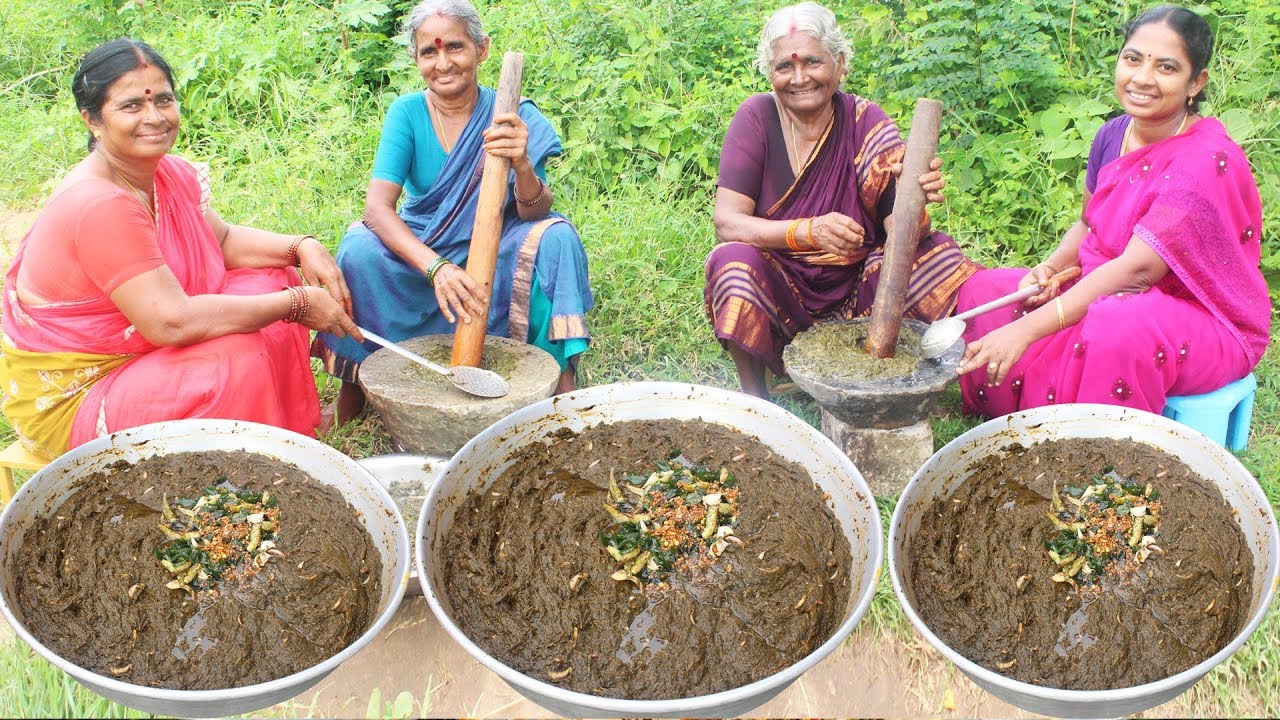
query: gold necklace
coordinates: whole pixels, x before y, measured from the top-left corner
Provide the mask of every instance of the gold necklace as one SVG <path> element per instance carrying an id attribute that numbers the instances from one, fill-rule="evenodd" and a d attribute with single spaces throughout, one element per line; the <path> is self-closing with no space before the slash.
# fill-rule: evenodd
<path id="1" fill-rule="evenodd" d="M 799 149 L 796 133 L 794 119 L 788 115 L 788 124 L 789 124 L 793 150 L 795 158 L 795 174 L 799 174 L 799 170 L 802 166 L 803 162 Z"/>
<path id="2" fill-rule="evenodd" d="M 448 133 L 445 127 L 442 119 L 442 115 L 431 99 L 432 95 L 428 94 L 428 105 L 429 111 L 435 110 L 432 115 L 433 121 L 439 130 L 439 135 L 443 148 L 448 155 L 451 151 L 451 145 L 448 140 Z"/>
<path id="3" fill-rule="evenodd" d="M 1122 156 L 1127 154 L 1129 141 L 1131 137 L 1133 128 L 1133 120 L 1127 125 L 1122 138 L 1122 142 L 1119 154 Z M 1190 113 L 1185 113 L 1177 130 L 1169 136 L 1163 139 L 1181 134 L 1185 129 L 1189 119 Z"/>
<path id="4" fill-rule="evenodd" d="M 795 156 L 795 164 L 793 168 L 793 174 L 798 175 L 805 168 L 807 157 L 802 157 L 799 149 L 796 132 L 794 119 L 789 111 L 785 113 L 790 132 L 792 149 Z M 827 120 L 828 124 L 831 122 L 831 118 Z"/>
<path id="5" fill-rule="evenodd" d="M 113 164 L 100 154 L 104 161 L 115 175 L 123 182 L 128 189 L 132 191 L 135 195 L 142 203 L 152 218 L 154 224 L 158 224 L 158 220 L 156 211 L 152 205 L 151 198 L 142 191 L 133 185 L 124 175 L 119 172 Z"/>

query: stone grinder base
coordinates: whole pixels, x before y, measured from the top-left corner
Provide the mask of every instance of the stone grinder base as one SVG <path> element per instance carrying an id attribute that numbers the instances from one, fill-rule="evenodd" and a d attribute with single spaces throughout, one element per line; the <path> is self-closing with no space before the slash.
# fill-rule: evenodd
<path id="1" fill-rule="evenodd" d="M 384 349 L 374 352 L 360 366 L 359 379 L 370 405 L 374 408 L 391 437 L 408 452 L 449 458 L 468 441 L 490 425 L 514 411 L 552 396 L 560 373 L 559 365 L 551 355 L 535 346 L 501 337 L 489 336 L 485 338 L 485 361 L 490 362 L 492 353 L 506 353 L 507 371 L 497 370 L 510 384 L 510 394 L 499 398 L 481 398 L 465 393 L 453 386 L 447 378 Z M 453 334 L 439 334 L 408 339 L 399 343 L 402 347 L 430 359 L 437 359 L 438 348 L 452 348 Z M 441 364 L 449 365 L 446 353 Z"/>
<path id="2" fill-rule="evenodd" d="M 821 407 L 821 432 L 835 443 L 855 464 L 875 495 L 882 497 L 894 497 L 900 494 L 915 473 L 933 454 L 933 432 L 927 419 L 906 426 L 888 429 L 865 428 L 852 425 L 837 418 L 825 409 Z"/>

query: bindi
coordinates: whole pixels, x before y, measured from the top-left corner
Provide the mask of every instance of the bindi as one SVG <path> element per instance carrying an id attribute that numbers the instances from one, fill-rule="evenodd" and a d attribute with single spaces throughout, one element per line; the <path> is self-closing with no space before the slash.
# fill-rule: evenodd
<path id="1" fill-rule="evenodd" d="M 437 48 L 442 48 L 443 46 L 443 42 L 441 38 L 437 37 L 434 39 L 434 43 Z"/>
<path id="2" fill-rule="evenodd" d="M 799 57 L 798 53 L 792 53 L 790 58 L 794 61 L 798 61 Z"/>
<path id="3" fill-rule="evenodd" d="M 144 92 L 146 95 L 150 95 L 152 94 L 152 90 L 149 88 L 148 88 L 144 90 Z"/>

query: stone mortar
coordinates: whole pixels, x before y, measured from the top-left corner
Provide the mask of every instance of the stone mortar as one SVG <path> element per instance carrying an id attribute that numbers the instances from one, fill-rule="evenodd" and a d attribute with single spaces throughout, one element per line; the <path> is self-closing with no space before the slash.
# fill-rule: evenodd
<path id="1" fill-rule="evenodd" d="M 871 379 L 859 381 L 837 380 L 801 371 L 788 365 L 789 376 L 798 386 L 809 394 L 836 419 L 855 427 L 883 429 L 904 427 L 924 420 L 944 389 L 957 378 L 955 371 L 963 355 L 964 343 L 960 338 L 938 358 L 922 360 L 918 371 L 909 376 Z M 928 325 L 919 321 L 904 318 L 903 323 L 923 335 Z M 867 317 L 831 322 L 852 325 L 870 323 Z M 797 342 L 804 342 L 801 332 L 784 351 L 784 362 Z"/>
<path id="2" fill-rule="evenodd" d="M 486 359 L 494 351 L 509 353 L 517 359 L 510 373 L 501 373 L 511 386 L 508 395 L 498 398 L 479 398 L 457 389 L 442 375 L 438 382 L 423 380 L 431 371 L 383 348 L 374 352 L 359 367 L 359 382 L 388 432 L 407 452 L 449 457 L 483 429 L 514 411 L 552 395 L 560 373 L 558 365 L 551 355 L 537 347 L 502 337 L 488 336 L 485 340 Z M 442 334 L 412 338 L 399 343 L 402 347 L 433 360 L 433 350 L 452 347 L 453 334 Z"/>

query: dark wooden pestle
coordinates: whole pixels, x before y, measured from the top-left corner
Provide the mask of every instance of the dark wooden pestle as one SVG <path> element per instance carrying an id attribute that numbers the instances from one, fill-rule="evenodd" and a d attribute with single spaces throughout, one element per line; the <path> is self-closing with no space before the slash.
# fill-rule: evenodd
<path id="1" fill-rule="evenodd" d="M 929 171 L 929 165 L 936 152 L 942 107 L 939 101 L 921 98 L 917 102 L 906 146 L 902 172 L 896 184 L 892 227 L 888 233 L 879 284 L 873 303 L 865 349 L 868 354 L 878 358 L 889 358 L 894 356 L 899 335 L 912 264 L 918 244 L 918 234 L 925 207 L 925 194 L 918 181 L 919 177 Z"/>

